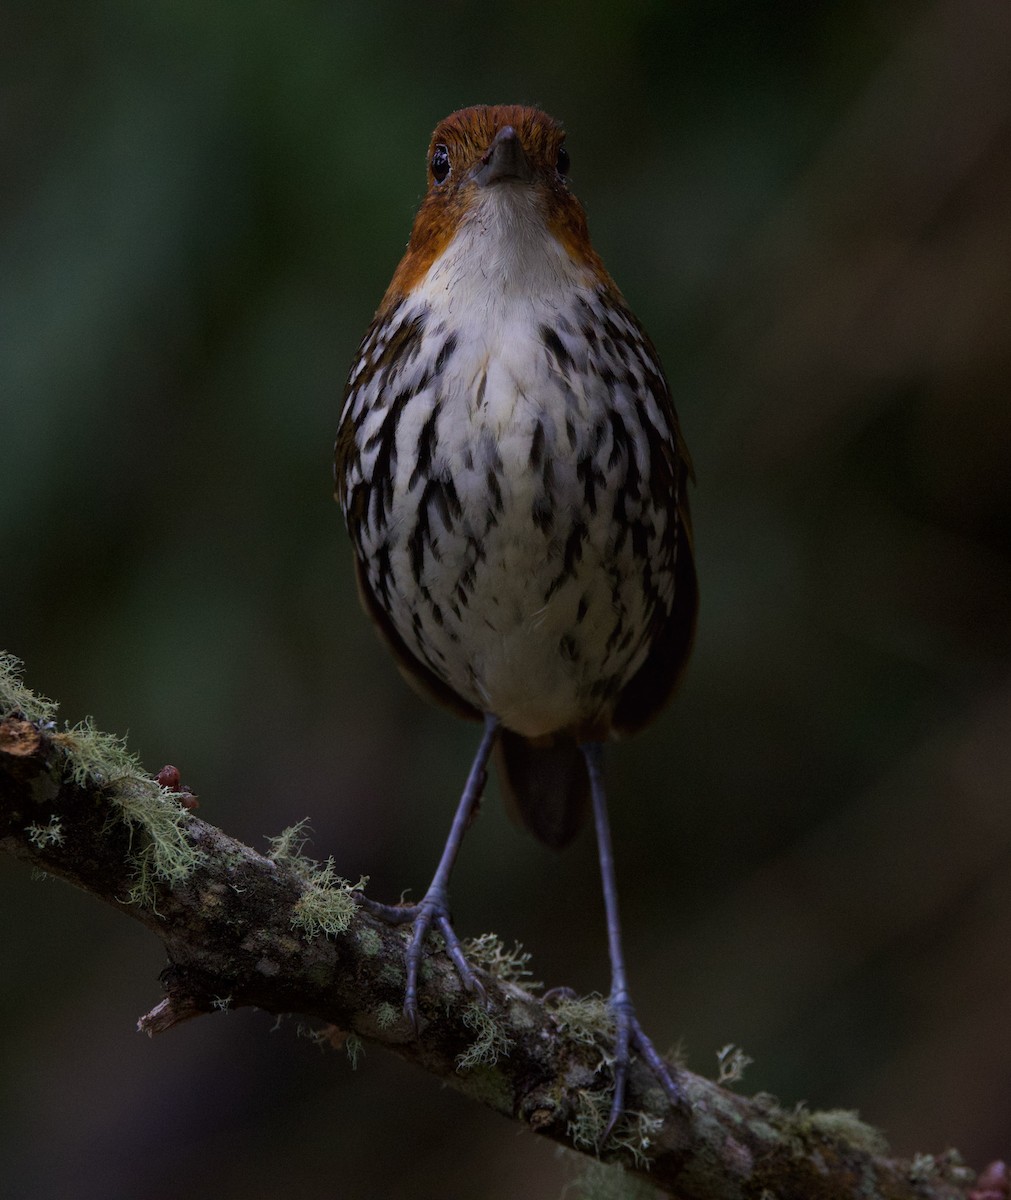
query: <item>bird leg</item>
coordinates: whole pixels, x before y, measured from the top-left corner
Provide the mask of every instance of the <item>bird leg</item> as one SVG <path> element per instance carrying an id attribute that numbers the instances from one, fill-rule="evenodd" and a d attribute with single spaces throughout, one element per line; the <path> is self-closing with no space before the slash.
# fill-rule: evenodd
<path id="1" fill-rule="evenodd" d="M 609 1001 L 615 1020 L 615 1039 L 613 1068 L 614 1094 L 609 1117 L 602 1141 L 608 1137 L 625 1108 L 625 1092 L 631 1052 L 633 1048 L 648 1064 L 673 1104 L 684 1104 L 684 1092 L 674 1080 L 673 1074 L 639 1024 L 629 993 L 621 937 L 616 880 L 602 768 L 603 748 L 597 741 L 581 745 L 590 778 L 592 806 L 599 854 L 612 980 Z"/>
<path id="2" fill-rule="evenodd" d="M 498 732 L 498 719 L 490 714 L 485 717 L 484 732 L 472 765 L 439 863 L 426 893 L 418 904 L 397 906 L 379 904 L 363 898 L 362 903 L 373 914 L 393 923 L 412 925 L 412 937 L 405 953 L 406 981 L 403 1010 L 417 1033 L 418 1027 L 418 978 L 426 935 L 433 925 L 442 934 L 449 955 L 465 988 L 482 996 L 484 990 L 464 954 L 460 940 L 451 924 L 449 905 L 448 881 L 465 833 L 476 813 L 487 778 L 487 763 Z"/>

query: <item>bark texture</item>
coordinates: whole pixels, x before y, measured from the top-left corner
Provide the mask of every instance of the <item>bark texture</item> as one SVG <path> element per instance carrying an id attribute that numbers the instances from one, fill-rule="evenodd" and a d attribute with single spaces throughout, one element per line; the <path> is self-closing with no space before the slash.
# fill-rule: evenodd
<path id="1" fill-rule="evenodd" d="M 138 1023 L 150 1035 L 224 1006 L 252 1005 L 276 1013 L 300 1013 L 331 1026 L 334 1039 L 352 1035 L 380 1045 L 436 1075 L 474 1099 L 572 1149 L 614 1160 L 679 1200 L 867 1200 L 970 1200 L 974 1176 L 952 1155 L 904 1161 L 889 1158 L 883 1140 L 849 1113 L 785 1110 L 767 1097 L 746 1098 L 682 1069 L 678 1074 L 690 1104 L 673 1110 L 649 1072 L 636 1063 L 630 1076 L 629 1101 L 633 1107 L 604 1146 L 598 1144 L 609 1107 L 609 1071 L 600 1069 L 608 1041 L 592 1005 L 540 999 L 520 986 L 514 962 L 490 939 L 473 948 L 488 997 L 485 1005 L 463 990 L 448 957 L 434 949 L 423 970 L 418 1036 L 401 1016 L 405 932 L 369 915 L 332 867 L 299 857 L 296 833 L 277 840 L 267 857 L 194 816 L 185 790 L 170 790 L 144 774 L 116 741 L 89 728 L 58 732 L 47 709 L 13 709 L 0 693 L 0 848 L 39 869 L 68 881 L 143 924 L 164 942 L 171 964 L 162 977 L 166 997 Z"/>

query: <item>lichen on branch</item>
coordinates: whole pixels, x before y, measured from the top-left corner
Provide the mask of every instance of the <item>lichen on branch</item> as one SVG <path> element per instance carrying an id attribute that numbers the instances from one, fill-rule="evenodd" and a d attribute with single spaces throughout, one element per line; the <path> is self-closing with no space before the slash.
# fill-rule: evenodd
<path id="1" fill-rule="evenodd" d="M 688 1106 L 673 1110 L 648 1069 L 634 1062 L 628 1086 L 633 1107 L 603 1141 L 609 1106 L 609 1012 L 601 999 L 536 994 L 527 955 L 487 934 L 467 946 L 487 994 L 487 1006 L 465 991 L 447 956 L 434 946 L 422 973 L 418 1035 L 402 1015 L 404 929 L 385 924 L 356 903 L 365 881 L 352 885 L 341 878 L 333 858 L 320 863 L 305 855 L 306 826 L 296 824 L 273 840 L 262 854 L 194 816 L 191 793 L 162 785 L 128 752 L 122 740 L 96 729 L 90 720 L 59 730 L 55 705 L 24 686 L 16 659 L 0 653 L 0 848 L 50 875 L 61 877 L 144 924 L 164 942 L 171 964 L 162 977 L 167 995 L 139 1024 L 152 1035 L 204 1013 L 251 1004 L 275 1013 L 300 1013 L 333 1027 L 331 1040 L 357 1052 L 362 1041 L 380 1044 L 490 1107 L 571 1149 L 621 1164 L 627 1173 L 683 1200 L 734 1200 L 773 1195 L 779 1200 L 968 1200 L 972 1177 L 955 1156 L 918 1156 L 912 1163 L 889 1158 L 880 1136 L 851 1114 L 782 1107 L 769 1097 L 746 1098 L 679 1068 Z M 743 1054 L 727 1047 L 721 1068 L 726 1083 L 745 1066 Z"/>

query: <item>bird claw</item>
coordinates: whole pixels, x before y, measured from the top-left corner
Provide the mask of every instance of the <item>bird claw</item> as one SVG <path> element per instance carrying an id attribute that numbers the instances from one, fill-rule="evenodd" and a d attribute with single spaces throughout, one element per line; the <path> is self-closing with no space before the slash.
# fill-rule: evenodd
<path id="1" fill-rule="evenodd" d="M 448 915 L 440 915 L 438 921 L 440 931 L 446 944 L 446 949 L 457 970 L 458 975 L 466 990 L 475 993 L 486 1005 L 488 1001 L 486 990 L 474 972 L 465 955 L 460 940 L 452 926 Z"/>
<path id="2" fill-rule="evenodd" d="M 446 949 L 466 990 L 477 995 L 487 1004 L 486 993 L 465 956 L 460 940 L 452 926 L 448 898 L 448 880 L 464 834 L 477 809 L 487 774 L 486 767 L 498 730 L 498 719 L 490 714 L 485 716 L 485 729 L 462 795 L 438 867 L 427 891 L 419 904 L 391 906 L 363 900 L 369 911 L 394 924 L 411 924 L 411 936 L 405 955 L 406 980 L 403 1011 L 417 1035 L 419 1028 L 418 997 L 418 980 L 426 935 L 434 925 L 443 937 Z"/>
<path id="3" fill-rule="evenodd" d="M 465 989 L 477 995 L 482 1002 L 487 1003 L 487 993 L 467 959 L 460 940 L 451 923 L 447 897 L 429 892 L 419 903 L 407 905 L 387 905 L 363 896 L 358 897 L 359 904 L 373 915 L 387 923 L 412 926 L 411 938 L 404 956 L 406 972 L 403 1012 L 417 1036 L 420 1030 L 418 1004 L 418 983 L 426 936 L 434 927 L 444 940 L 446 950 Z"/>
<path id="4" fill-rule="evenodd" d="M 610 1113 L 601 1140 L 602 1144 L 610 1137 L 618 1121 L 626 1110 L 625 1101 L 627 1080 L 631 1059 L 631 1049 L 635 1050 L 651 1069 L 673 1106 L 684 1107 L 688 1101 L 683 1088 L 677 1083 L 668 1065 L 660 1055 L 638 1021 L 631 1004 L 627 1001 L 612 1003 L 615 1019 L 615 1034 L 613 1068 L 614 1090 Z"/>

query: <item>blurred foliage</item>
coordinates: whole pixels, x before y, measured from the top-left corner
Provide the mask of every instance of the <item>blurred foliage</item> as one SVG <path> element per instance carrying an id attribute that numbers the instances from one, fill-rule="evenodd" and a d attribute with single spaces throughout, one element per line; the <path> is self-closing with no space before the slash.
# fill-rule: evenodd
<path id="1" fill-rule="evenodd" d="M 1011 775 L 1011 8 L 979 0 L 753 4 L 742 0 L 463 4 L 99 0 L 76 6 L 14 0 L 5 9 L 0 128 L 0 644 L 25 659 L 29 686 L 60 699 L 62 716 L 124 733 L 150 770 L 172 761 L 203 800 L 202 815 L 254 843 L 309 814 L 317 852 L 385 898 L 427 884 L 478 732 L 422 704 L 403 686 L 358 609 L 328 471 L 344 373 L 407 239 L 430 128 L 450 110 L 473 102 L 536 102 L 568 123 L 575 188 L 587 207 L 596 245 L 662 352 L 695 459 L 697 535 L 703 604 L 697 651 L 678 701 L 661 723 L 610 755 L 614 824 L 632 978 L 645 1022 L 661 1044 L 682 1041 L 691 1066 L 715 1074 L 718 1049 L 733 1040 L 755 1060 L 740 1087 L 860 1111 L 906 1153 L 957 1144 L 975 1164 L 1008 1152 Z M 8 1194 L 21 1198 L 248 1197 L 556 1197 L 571 1169 L 551 1150 L 374 1051 L 355 1072 L 259 1013 L 211 1017 L 148 1045 L 131 1023 L 158 999 L 159 948 L 121 917 L 0 861 L 5 927 L 0 1022 L 0 1161 Z M 592 838 L 557 858 L 510 826 L 492 791 L 453 881 L 459 931 L 521 939 L 546 983 L 606 989 L 606 959 Z"/>

